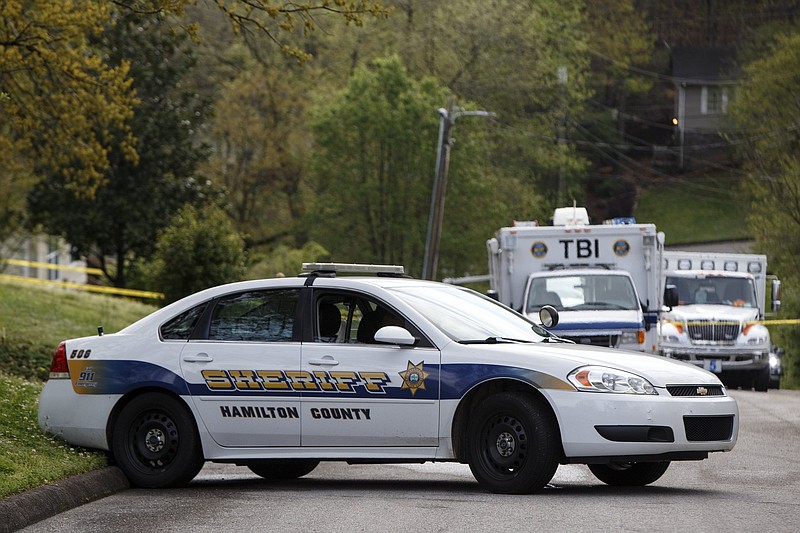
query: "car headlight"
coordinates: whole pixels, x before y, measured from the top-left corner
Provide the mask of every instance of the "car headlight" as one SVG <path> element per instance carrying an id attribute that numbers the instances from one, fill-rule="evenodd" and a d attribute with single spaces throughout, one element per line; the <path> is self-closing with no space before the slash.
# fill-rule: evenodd
<path id="1" fill-rule="evenodd" d="M 568 376 L 569 380 L 579 391 L 630 394 L 658 395 L 657 391 L 649 381 L 635 374 L 602 366 L 588 366 L 575 369 Z"/>

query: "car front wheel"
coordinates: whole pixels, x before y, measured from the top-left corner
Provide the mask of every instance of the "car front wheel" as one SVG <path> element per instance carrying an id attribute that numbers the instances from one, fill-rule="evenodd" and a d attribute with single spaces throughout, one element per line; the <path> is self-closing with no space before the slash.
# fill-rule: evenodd
<path id="1" fill-rule="evenodd" d="M 609 485 L 616 486 L 643 486 L 654 482 L 660 478 L 666 471 L 670 464 L 669 460 L 660 462 L 626 463 L 592 464 L 587 465 L 597 479 Z"/>
<path id="2" fill-rule="evenodd" d="M 113 428 L 111 448 L 114 459 L 133 485 L 148 488 L 158 488 L 183 485 L 195 477 L 203 465 L 204 460 L 198 435 L 190 412 L 179 400 L 164 394 L 151 393 L 139 396 L 130 401 L 121 411 Z"/>
<path id="3" fill-rule="evenodd" d="M 483 401 L 474 412 L 468 427 L 467 455 L 470 468 L 476 479 L 489 490 L 496 493 L 514 494 L 531 493 L 542 489 L 552 478 L 558 466 L 561 449 L 557 424 L 551 411 L 528 395 L 521 393 L 509 392 L 494 395 Z"/>

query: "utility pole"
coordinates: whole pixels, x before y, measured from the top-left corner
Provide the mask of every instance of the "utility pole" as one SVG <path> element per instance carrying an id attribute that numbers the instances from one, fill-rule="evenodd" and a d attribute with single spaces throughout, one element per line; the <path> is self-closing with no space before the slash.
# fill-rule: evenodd
<path id="1" fill-rule="evenodd" d="M 451 98 L 447 109 L 439 107 L 440 123 L 435 173 L 427 234 L 422 279 L 434 280 L 436 276 L 444 210 L 451 141 L 451 132 L 456 120 L 462 116 L 494 116 L 494 113 L 483 111 L 465 111 L 460 108 L 455 108 Z"/>

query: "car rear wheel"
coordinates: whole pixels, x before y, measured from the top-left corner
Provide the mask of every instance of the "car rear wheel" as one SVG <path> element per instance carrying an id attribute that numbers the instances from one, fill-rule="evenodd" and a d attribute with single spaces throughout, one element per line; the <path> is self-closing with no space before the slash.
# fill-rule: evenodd
<path id="1" fill-rule="evenodd" d="M 595 464 L 589 464 L 588 467 L 597 479 L 609 485 L 616 486 L 643 486 L 654 482 L 660 478 L 666 471 L 670 464 L 669 460 L 661 462 L 623 463 Z"/>
<path id="2" fill-rule="evenodd" d="M 482 402 L 472 415 L 468 428 L 467 456 L 470 468 L 476 479 L 489 490 L 496 493 L 514 494 L 531 493 L 542 489 L 552 478 L 558 466 L 561 449 L 557 424 L 551 411 L 528 395 L 520 393 L 509 392 L 494 395 Z"/>
<path id="3" fill-rule="evenodd" d="M 303 476 L 314 470 L 320 462 L 316 460 L 268 460 L 255 463 L 250 463 L 246 465 L 253 473 L 263 478 L 272 480 L 289 479 L 295 479 Z"/>
<path id="4" fill-rule="evenodd" d="M 121 411 L 113 428 L 111 448 L 114 459 L 133 485 L 149 488 L 158 488 L 183 485 L 195 477 L 203 465 L 204 460 L 198 434 L 190 411 L 179 400 L 164 394 L 150 393 L 134 398 Z"/>

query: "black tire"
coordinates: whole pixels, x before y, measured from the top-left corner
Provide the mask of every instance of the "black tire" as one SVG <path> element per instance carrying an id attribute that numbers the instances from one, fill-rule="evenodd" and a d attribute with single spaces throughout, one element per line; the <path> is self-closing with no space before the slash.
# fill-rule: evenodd
<path id="1" fill-rule="evenodd" d="M 132 485 L 148 488 L 160 488 L 184 485 L 194 478 L 203 466 L 204 461 L 201 444 L 191 413 L 182 402 L 166 394 L 150 393 L 134 398 L 122 409 L 113 428 L 111 450 L 116 463 L 127 476 Z"/>
<path id="2" fill-rule="evenodd" d="M 560 435 L 555 417 L 548 407 L 542 405 L 530 396 L 522 393 L 509 392 L 494 395 L 481 402 L 472 414 L 467 430 L 467 459 L 473 475 L 485 488 L 494 493 L 513 494 L 533 493 L 544 488 L 554 475 L 561 455 Z"/>
<path id="3" fill-rule="evenodd" d="M 770 382 L 770 370 L 769 365 L 756 374 L 754 380 L 754 389 L 759 392 L 767 392 L 769 388 Z"/>
<path id="4" fill-rule="evenodd" d="M 643 486 L 654 482 L 660 478 L 666 471 L 670 464 L 669 460 L 660 462 L 624 463 L 596 464 L 589 464 L 588 466 L 591 472 L 601 481 L 609 485 L 616 486 Z"/>
<path id="5" fill-rule="evenodd" d="M 267 460 L 254 463 L 248 463 L 246 466 L 255 474 L 265 479 L 273 480 L 288 479 L 295 479 L 303 476 L 314 470 L 319 464 L 319 460 Z"/>

